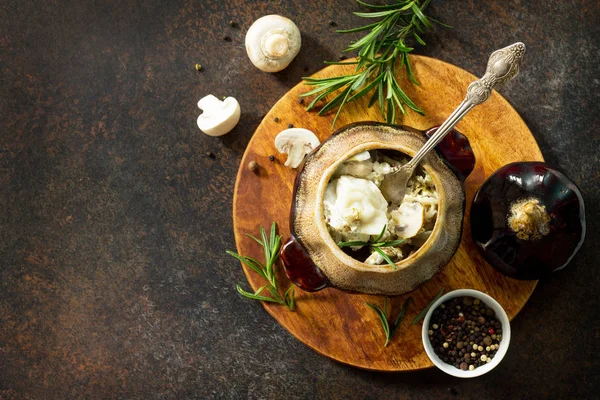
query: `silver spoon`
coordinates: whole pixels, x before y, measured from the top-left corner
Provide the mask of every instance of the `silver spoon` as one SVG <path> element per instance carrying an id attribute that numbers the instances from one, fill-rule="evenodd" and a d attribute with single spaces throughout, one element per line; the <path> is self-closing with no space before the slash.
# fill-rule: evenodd
<path id="1" fill-rule="evenodd" d="M 490 97 L 492 90 L 495 86 L 506 82 L 517 76 L 525 51 L 525 44 L 518 42 L 507 47 L 494 51 L 488 61 L 486 72 L 482 78 L 468 85 L 466 97 L 462 102 L 428 140 L 412 159 L 396 172 L 386 175 L 380 187 L 383 195 L 391 203 L 390 208 L 395 209 L 400 205 L 405 195 L 407 184 L 417 165 L 425 156 L 430 151 L 438 144 L 473 107 L 484 102 Z"/>

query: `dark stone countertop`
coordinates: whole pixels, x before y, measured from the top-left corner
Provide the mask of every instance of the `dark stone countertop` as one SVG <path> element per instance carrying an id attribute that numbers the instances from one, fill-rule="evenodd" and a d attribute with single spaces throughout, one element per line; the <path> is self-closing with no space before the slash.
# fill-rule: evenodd
<path id="1" fill-rule="evenodd" d="M 520 39 L 527 44 L 528 53 L 521 77 L 500 91 L 521 114 L 538 141 L 548 162 L 558 167 L 580 185 L 587 205 L 588 233 L 584 247 L 567 269 L 540 284 L 513 324 L 513 337 L 508 356 L 494 372 L 475 380 L 457 380 L 433 368 L 419 373 L 383 374 L 362 371 L 336 363 L 305 347 L 274 321 L 259 304 L 237 297 L 233 283 L 245 281 L 238 263 L 223 252 L 236 246 L 232 233 L 232 197 L 236 173 L 243 151 L 265 112 L 304 75 L 321 69 L 323 60 L 336 60 L 350 37 L 332 33 L 331 19 L 340 27 L 352 27 L 363 21 L 351 14 L 361 8 L 351 0 L 319 1 L 52 1 L 26 2 L 7 0 L 0 5 L 1 130 L 0 143 L 0 395 L 0 399 L 338 399 L 345 398 L 368 399 L 583 399 L 598 398 L 600 382 L 597 261 L 600 257 L 599 206 L 600 92 L 600 11 L 597 1 L 483 1 L 433 0 L 428 14 L 455 27 L 450 29 L 439 27 L 423 36 L 429 44 L 417 52 L 444 60 L 480 75 L 490 52 Z M 262 73 L 252 66 L 245 54 L 244 34 L 254 19 L 273 12 L 295 19 L 303 34 L 303 51 L 286 71 L 275 74 Z M 198 99 L 209 93 L 235 96 L 244 110 L 239 126 L 223 138 L 206 137 L 196 126 Z M 196 62 L 204 65 L 202 73 L 193 69 Z"/>

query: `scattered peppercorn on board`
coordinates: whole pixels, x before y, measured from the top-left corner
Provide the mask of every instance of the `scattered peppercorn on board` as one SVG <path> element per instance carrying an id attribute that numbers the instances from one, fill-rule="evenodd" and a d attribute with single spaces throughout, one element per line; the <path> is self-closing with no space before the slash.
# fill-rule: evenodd
<path id="1" fill-rule="evenodd" d="M 464 288 L 480 290 L 497 299 L 512 320 L 526 303 L 538 281 L 520 281 L 505 277 L 485 262 L 472 241 L 468 217 L 473 196 L 485 179 L 503 165 L 518 161 L 543 161 L 543 157 L 533 136 L 521 117 L 504 98 L 494 91 L 488 102 L 475 108 L 458 124 L 457 129 L 468 137 L 476 157 L 476 166 L 465 183 L 466 207 L 461 244 L 452 261 L 429 280 L 410 293 L 391 298 L 393 319 L 409 295 L 413 300 L 401 325 L 389 345 L 384 348 L 385 336 L 377 315 L 367 307 L 366 302 L 382 305 L 385 296 L 353 294 L 330 288 L 310 294 L 296 288 L 296 312 L 272 303 L 262 303 L 267 311 L 296 338 L 321 354 L 343 363 L 365 369 L 383 371 L 406 371 L 423 369 L 433 366 L 422 347 L 420 323 L 411 326 L 411 321 L 443 287 L 448 291 Z M 289 236 L 289 215 L 296 171 L 284 166 L 285 156 L 277 152 L 274 142 L 275 136 L 290 125 L 313 131 L 322 142 L 331 135 L 332 114 L 320 117 L 314 112 L 306 112 L 298 96 L 310 89 L 301 82 L 280 99 L 267 114 L 248 144 L 237 175 L 233 205 L 234 231 L 238 253 L 262 259 L 261 249 L 246 233 L 256 234 L 260 225 L 269 226 L 275 220 L 285 241 Z M 410 55 L 413 71 L 421 86 L 406 85 L 406 92 L 425 112 L 425 117 L 414 113 L 399 117 L 398 123 L 423 130 L 442 123 L 463 99 L 468 85 L 478 78 L 460 68 L 432 58 Z M 358 121 L 380 120 L 379 110 L 367 107 L 369 95 L 347 105 L 338 117 L 336 128 Z M 352 72 L 352 67 L 332 65 L 318 72 L 313 76 L 326 77 Z M 264 285 L 263 279 L 247 267 L 243 266 L 249 285 L 254 290 Z M 280 267 L 280 286 L 285 290 L 291 284 Z M 258 168 L 248 168 L 249 162 L 256 162 Z M 247 307 L 257 307 L 256 303 L 248 301 Z"/>

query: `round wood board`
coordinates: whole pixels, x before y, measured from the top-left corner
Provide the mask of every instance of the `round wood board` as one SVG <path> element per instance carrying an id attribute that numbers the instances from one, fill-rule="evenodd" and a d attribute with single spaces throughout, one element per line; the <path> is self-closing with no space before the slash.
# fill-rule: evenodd
<path id="1" fill-rule="evenodd" d="M 487 292 L 504 307 L 511 320 L 527 302 L 538 281 L 519 281 L 503 276 L 484 261 L 472 241 L 468 217 L 473 196 L 485 179 L 498 168 L 511 162 L 543 160 L 539 147 L 525 123 L 508 102 L 494 91 L 487 103 L 475 107 L 457 126 L 457 130 L 468 136 L 477 160 L 475 168 L 465 183 L 467 203 L 461 244 L 453 259 L 431 279 L 409 293 L 391 298 L 392 318 L 396 316 L 406 298 L 410 295 L 413 301 L 398 331 L 388 346 L 383 348 L 385 337 L 378 317 L 364 302 L 383 304 L 384 296 L 353 294 L 330 288 L 310 294 L 296 288 L 296 312 L 291 312 L 278 304 L 264 303 L 264 307 L 280 324 L 301 341 L 318 352 L 337 361 L 365 369 L 383 371 L 406 371 L 427 368 L 432 365 L 423 348 L 421 338 L 421 324 L 411 325 L 411 321 L 443 287 L 446 292 L 464 287 Z M 274 145 L 275 136 L 290 124 L 311 130 L 323 141 L 331 134 L 332 114 L 320 117 L 314 112 L 307 112 L 298 101 L 300 95 L 310 89 L 301 82 L 280 99 L 265 117 L 248 144 L 238 172 L 233 203 L 234 230 L 238 253 L 263 260 L 262 249 L 244 233 L 257 234 L 260 225 L 267 227 L 275 220 L 284 239 L 289 237 L 289 214 L 296 171 L 283 166 L 286 156 L 277 152 Z M 455 66 L 424 56 L 410 56 L 414 73 L 421 86 L 406 84 L 406 93 L 425 111 L 425 117 L 412 112 L 399 118 L 398 123 L 423 130 L 442 123 L 463 99 L 468 85 L 478 78 Z M 347 105 L 338 118 L 336 128 L 358 121 L 381 120 L 377 107 L 367 108 L 368 96 Z M 334 65 L 320 71 L 313 76 L 326 77 L 351 72 L 353 67 Z M 243 266 L 250 286 L 255 290 L 266 283 L 255 272 Z M 279 286 L 285 290 L 291 284 L 280 267 Z M 252 160 L 260 166 L 258 172 L 250 172 L 246 166 Z M 269 155 L 275 155 L 275 161 L 269 161 Z"/>

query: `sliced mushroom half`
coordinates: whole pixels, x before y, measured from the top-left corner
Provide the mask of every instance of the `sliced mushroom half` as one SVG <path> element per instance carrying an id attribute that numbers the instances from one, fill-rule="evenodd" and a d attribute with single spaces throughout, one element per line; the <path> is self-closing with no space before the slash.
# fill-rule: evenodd
<path id="1" fill-rule="evenodd" d="M 240 105 L 236 99 L 232 97 L 227 97 L 222 101 L 212 95 L 207 95 L 198 102 L 198 107 L 204 112 L 197 118 L 197 124 L 201 131 L 210 136 L 221 136 L 232 130 L 238 124 L 241 114 Z"/>
<path id="2" fill-rule="evenodd" d="M 403 202 L 398 209 L 391 212 L 391 226 L 393 224 L 392 228 L 399 238 L 407 239 L 415 236 L 420 232 L 424 222 L 424 208 L 419 202 Z"/>
<path id="3" fill-rule="evenodd" d="M 291 168 L 297 168 L 301 163 L 305 155 L 309 153 L 321 143 L 313 132 L 309 130 L 301 128 L 291 128 L 283 131 L 278 134 L 275 140 L 275 146 L 280 153 L 287 153 L 288 157 L 284 165 Z"/>

